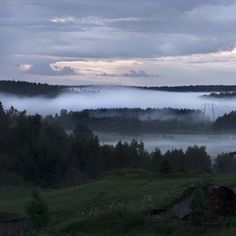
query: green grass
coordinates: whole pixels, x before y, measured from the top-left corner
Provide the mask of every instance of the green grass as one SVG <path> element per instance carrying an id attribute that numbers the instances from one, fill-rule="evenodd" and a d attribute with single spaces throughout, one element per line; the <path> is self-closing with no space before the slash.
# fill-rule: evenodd
<path id="1" fill-rule="evenodd" d="M 11 201 L 11 202 L 16 200 L 28 197 L 30 197 L 32 192 L 32 189 L 28 187 L 14 186 L 0 186 L 0 201 Z"/>
<path id="2" fill-rule="evenodd" d="M 68 235 L 73 236 L 79 235 L 102 236 L 107 235 L 120 236 L 124 235 L 129 236 L 155 236 L 153 235 L 162 236 L 166 236 L 170 235 L 179 236 L 219 236 L 235 236 L 236 228 L 235 224 L 227 227 L 223 226 L 211 227 L 213 226 L 195 226 L 188 223 L 173 221 L 152 222 L 148 219 L 141 221 L 140 219 L 120 222 L 118 221 L 108 221 L 103 219 L 97 218 L 94 219 L 80 220 L 63 224 L 51 228 L 48 235 L 59 236 L 64 236 Z M 44 235 L 45 231 L 41 234 Z"/>
<path id="3" fill-rule="evenodd" d="M 175 198 L 181 194 L 187 185 L 192 185 L 200 183 L 208 183 L 226 185 L 236 185 L 236 176 L 228 175 L 212 175 L 201 173 L 196 173 L 186 176 L 186 174 L 174 174 L 163 177 L 159 175 L 144 171 L 131 169 L 131 170 L 114 171 L 104 174 L 91 183 L 81 186 L 51 191 L 41 193 L 43 197 L 48 205 L 51 213 L 52 219 L 50 226 L 40 235 L 79 235 L 97 235 L 159 235 L 207 235 L 214 232 L 216 236 L 225 235 L 219 230 L 209 229 L 183 225 L 178 223 L 158 224 L 151 221 L 146 215 L 149 209 L 158 208 L 162 208 L 169 204 Z M 30 189 L 8 187 L 9 189 L 0 187 L 0 211 L 24 214 L 25 207 L 29 201 Z M 231 235 L 235 235 L 235 228 L 231 227 L 226 235 Z M 187 230 L 193 232 L 192 234 L 186 234 Z M 6 193 L 1 195 L 1 191 Z"/>
<path id="4" fill-rule="evenodd" d="M 127 207 L 131 210 L 135 209 L 139 211 L 140 208 L 161 208 L 165 206 L 176 197 L 182 193 L 188 182 L 192 184 L 203 181 L 203 176 L 192 175 L 188 181 L 184 175 L 162 177 L 148 172 L 137 170 L 125 170 L 123 171 L 116 171 L 105 174 L 94 181 L 88 184 L 81 186 L 51 191 L 43 194 L 43 196 L 50 208 L 51 212 L 60 214 L 61 212 L 65 213 L 65 211 L 71 214 L 75 213 L 77 215 L 83 211 L 87 211 L 91 209 L 102 209 L 112 205 L 122 205 Z M 29 199 L 26 198 L 24 199 L 12 199 L 5 201 L 0 201 L 0 211 L 24 213 L 24 207 Z"/>

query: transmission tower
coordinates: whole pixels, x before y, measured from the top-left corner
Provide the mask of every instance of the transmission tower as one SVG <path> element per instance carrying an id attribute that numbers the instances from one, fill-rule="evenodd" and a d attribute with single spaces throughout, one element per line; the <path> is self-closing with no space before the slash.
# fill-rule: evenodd
<path id="1" fill-rule="evenodd" d="M 203 104 L 202 105 L 202 110 L 201 108 L 203 115 L 203 117 L 206 118 L 208 113 L 209 114 L 211 115 L 209 116 L 211 120 L 212 119 L 214 121 L 216 120 L 215 109 L 216 109 L 216 105 L 215 105 L 212 103 L 205 103 Z"/>

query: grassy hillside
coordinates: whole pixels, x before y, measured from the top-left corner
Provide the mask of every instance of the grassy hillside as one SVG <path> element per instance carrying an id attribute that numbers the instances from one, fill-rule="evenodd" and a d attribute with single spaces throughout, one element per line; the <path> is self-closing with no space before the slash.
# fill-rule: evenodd
<path id="1" fill-rule="evenodd" d="M 192 174 L 188 176 L 183 174 L 175 175 L 171 175 L 164 177 L 148 172 L 136 170 L 124 170 L 122 171 L 116 171 L 108 173 L 98 178 L 93 182 L 86 185 L 53 191 L 43 193 L 43 196 L 49 207 L 52 217 L 52 221 L 50 227 L 41 235 L 47 235 L 47 231 L 54 235 L 77 235 L 78 231 L 82 235 L 126 235 L 142 235 L 142 233 L 153 235 L 157 230 L 157 224 L 152 222 L 146 218 L 145 214 L 149 209 L 156 208 L 163 208 L 176 197 L 180 195 L 188 184 L 193 184 L 205 182 L 217 183 L 231 185 L 236 183 L 236 176 L 220 176 L 201 174 Z M 0 198 L 0 211 L 19 213 L 24 214 L 24 210 L 29 200 L 29 190 L 23 190 L 21 195 Z M 180 228 L 181 232 L 188 229 L 184 226 L 174 223 L 168 223 L 165 230 L 166 223 L 160 226 L 160 230 L 163 230 L 162 234 L 157 235 L 168 235 L 166 231 L 171 230 L 177 231 L 176 227 Z M 198 233 L 205 229 L 196 229 Z M 19 188 L 15 191 L 20 192 Z M 180 234 L 171 234 L 174 235 L 182 235 Z"/>
<path id="2" fill-rule="evenodd" d="M 184 175 L 162 177 L 158 175 L 140 170 L 124 170 L 122 171 L 118 171 L 110 172 L 101 176 L 94 181 L 88 184 L 70 188 L 56 190 L 43 193 L 45 199 L 50 208 L 53 213 L 58 213 L 66 211 L 77 214 L 81 211 L 97 208 L 103 208 L 112 204 L 120 205 L 121 204 L 126 206 L 131 209 L 137 209 L 143 205 L 147 199 L 151 199 L 152 207 L 161 208 L 165 206 L 177 196 L 181 194 L 181 193 L 188 183 L 193 184 L 207 178 L 207 175 L 192 175 L 188 178 Z M 24 207 L 28 200 L 28 192 L 21 194 L 21 198 L 17 200 L 13 198 L 6 201 L 3 198 L 0 202 L 0 211 L 24 213 Z M 15 192 L 18 192 L 17 187 Z M 22 199 L 25 195 L 26 198 Z"/>
<path id="3" fill-rule="evenodd" d="M 30 197 L 32 192 L 32 189 L 28 187 L 18 186 L 0 186 L 0 202 L 5 201 L 11 201 L 11 202 L 16 200 L 28 197 Z"/>

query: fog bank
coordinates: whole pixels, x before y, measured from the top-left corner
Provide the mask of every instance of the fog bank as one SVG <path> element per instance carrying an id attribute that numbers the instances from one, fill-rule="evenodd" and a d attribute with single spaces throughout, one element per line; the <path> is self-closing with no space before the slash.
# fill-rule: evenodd
<path id="1" fill-rule="evenodd" d="M 203 110 L 204 104 L 211 106 L 213 103 L 216 115 L 221 115 L 232 110 L 236 110 L 236 99 L 228 99 L 230 100 L 222 99 L 207 98 L 200 97 L 206 93 L 180 92 L 166 92 L 133 88 L 115 87 L 88 87 L 90 86 L 70 91 L 69 89 L 57 97 L 53 98 L 39 97 L 22 97 L 0 93 L 0 100 L 6 109 L 13 106 L 20 110 L 26 110 L 30 114 L 38 113 L 44 115 L 59 113 L 61 109 L 65 109 L 74 111 L 86 109 L 107 108 L 150 108 L 163 108 L 167 107 L 176 108 L 183 108 Z M 210 116 L 212 115 L 211 109 L 206 108 L 206 114 Z"/>
<path id="2" fill-rule="evenodd" d="M 117 134 L 96 132 L 102 144 L 109 144 L 114 145 L 120 140 L 129 142 L 134 138 L 139 141 L 143 141 L 146 149 L 149 151 L 154 151 L 157 146 L 164 154 L 167 150 L 176 149 L 181 149 L 186 150 L 190 146 L 198 145 L 199 146 L 206 146 L 206 149 L 209 154 L 214 159 L 218 154 L 230 152 L 235 152 L 235 147 L 236 135 L 226 135 L 228 134 L 220 135 L 203 135 L 193 134 L 195 135 L 187 134 L 183 134 L 153 135 L 128 136 Z"/>

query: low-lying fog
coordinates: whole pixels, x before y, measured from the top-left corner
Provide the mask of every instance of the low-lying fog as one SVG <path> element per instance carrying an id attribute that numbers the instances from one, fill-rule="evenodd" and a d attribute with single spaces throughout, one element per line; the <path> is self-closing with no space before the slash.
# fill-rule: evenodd
<path id="1" fill-rule="evenodd" d="M 221 115 L 226 112 L 230 112 L 232 110 L 236 110 L 236 99 L 220 100 L 221 99 L 206 98 L 200 97 L 207 93 L 179 92 L 165 92 L 132 88 L 116 87 L 86 87 L 82 89 L 70 90 L 69 89 L 62 94 L 55 98 L 35 97 L 32 98 L 9 95 L 0 93 L 0 98 L 5 108 L 9 108 L 12 105 L 20 110 L 27 110 L 28 114 L 38 113 L 44 115 L 57 113 L 62 109 L 77 111 L 77 110 L 101 108 L 122 108 L 126 107 L 131 108 L 149 108 L 147 107 L 156 108 L 162 108 L 166 107 L 177 108 L 186 108 L 203 110 L 203 104 L 207 104 L 206 112 L 211 114 L 210 105 L 214 104 L 216 115 Z"/>
<path id="2" fill-rule="evenodd" d="M 236 140 L 236 135 L 184 135 L 180 134 L 176 135 L 177 134 L 169 135 L 143 135 L 135 137 L 133 136 L 125 136 L 116 134 L 112 134 L 104 133 L 98 132 L 100 133 L 96 133 L 99 137 L 101 144 L 107 144 L 114 145 L 120 140 L 129 142 L 134 138 L 139 141 L 143 140 L 145 147 L 148 151 L 153 151 L 157 146 L 164 154 L 167 150 L 174 149 L 181 149 L 186 150 L 188 146 L 192 146 L 197 145 L 202 146 L 206 146 L 208 154 L 214 159 L 218 154 L 225 152 L 236 152 L 236 145 L 235 147 Z"/>
<path id="3" fill-rule="evenodd" d="M 107 108 L 162 108 L 166 107 L 177 108 L 186 108 L 203 110 L 205 103 L 206 112 L 211 118 L 212 114 L 211 108 L 213 103 L 216 115 L 221 115 L 236 109 L 236 99 L 223 99 L 205 98 L 201 96 L 207 93 L 179 92 L 165 92 L 132 88 L 114 87 L 86 87 L 71 90 L 69 89 L 62 94 L 55 98 L 37 97 L 22 97 L 5 94 L 0 93 L 0 100 L 6 109 L 13 105 L 15 107 L 19 110 L 27 110 L 28 114 L 38 113 L 42 115 L 54 114 L 60 112 L 61 109 L 65 109 L 74 111 L 86 109 Z M 149 151 L 153 150 L 157 146 L 164 152 L 169 149 L 174 148 L 181 148 L 185 149 L 189 146 L 198 145 L 203 145 L 207 146 L 207 150 L 213 157 L 220 153 L 225 152 L 235 151 L 236 136 L 226 135 L 222 136 L 222 135 L 175 135 L 157 136 L 159 135 L 144 136 L 136 137 L 139 140 L 143 140 L 145 146 Z M 119 140 L 128 141 L 135 137 L 128 137 L 109 134 L 99 134 L 102 143 L 114 144 Z"/>

